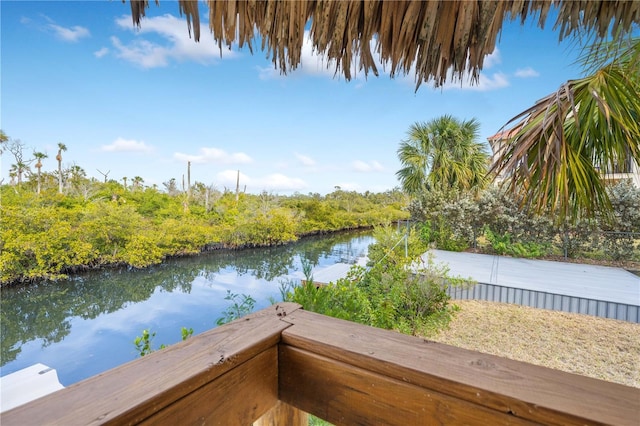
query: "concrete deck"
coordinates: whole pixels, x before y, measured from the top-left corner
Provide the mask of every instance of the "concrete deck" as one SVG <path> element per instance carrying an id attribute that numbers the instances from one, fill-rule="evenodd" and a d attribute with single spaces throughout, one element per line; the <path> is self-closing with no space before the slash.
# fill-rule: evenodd
<path id="1" fill-rule="evenodd" d="M 508 287 L 603 301 L 640 306 L 640 277 L 620 268 L 551 261 L 514 258 L 502 256 L 430 250 L 422 256 L 425 261 L 431 252 L 436 263 L 444 263 L 448 265 L 450 275 L 473 279 L 479 283 L 492 284 Z"/>

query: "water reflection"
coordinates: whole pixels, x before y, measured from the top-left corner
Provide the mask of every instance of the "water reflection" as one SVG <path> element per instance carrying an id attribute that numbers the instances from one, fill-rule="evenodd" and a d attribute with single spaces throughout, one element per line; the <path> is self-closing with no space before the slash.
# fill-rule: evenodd
<path id="1" fill-rule="evenodd" d="M 157 332 L 157 343 L 171 344 L 179 340 L 180 326 L 193 327 L 196 333 L 212 328 L 227 304 L 223 299 L 227 289 L 237 293 L 249 294 L 256 299 L 258 308 L 267 306 L 269 297 L 279 297 L 278 282 L 300 269 L 300 258 L 308 258 L 315 267 L 328 266 L 337 262 L 354 262 L 358 256 L 364 255 L 372 239 L 368 233 L 349 233 L 310 238 L 288 246 L 238 251 L 221 251 L 186 259 L 171 259 L 163 264 L 142 271 L 119 269 L 87 273 L 68 280 L 7 289 L 3 289 L 0 301 L 0 336 L 2 376 L 40 361 L 57 369 L 61 382 L 67 385 L 135 358 L 132 341 L 146 327 Z"/>

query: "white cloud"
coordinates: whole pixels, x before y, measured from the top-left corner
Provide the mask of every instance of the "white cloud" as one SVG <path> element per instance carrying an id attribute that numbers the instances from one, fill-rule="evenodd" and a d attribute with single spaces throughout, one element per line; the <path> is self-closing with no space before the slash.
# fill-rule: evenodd
<path id="1" fill-rule="evenodd" d="M 168 65 L 168 58 L 169 54 L 167 49 L 163 47 L 145 40 L 137 40 L 125 46 L 117 37 L 112 36 L 111 40 L 116 52 L 117 57 L 135 64 L 143 68 L 150 68 L 163 67 Z"/>
<path id="2" fill-rule="evenodd" d="M 499 49 L 496 47 L 494 51 L 490 54 L 485 56 L 483 63 L 483 69 L 489 69 L 496 65 L 500 64 L 501 62 L 501 55 Z"/>
<path id="3" fill-rule="evenodd" d="M 238 170 L 228 170 L 223 171 L 216 174 L 216 183 L 217 183 L 227 188 L 235 190 L 237 180 Z M 240 172 L 240 189 L 242 190 L 245 185 L 249 186 L 252 180 L 246 175 Z"/>
<path id="4" fill-rule="evenodd" d="M 101 58 L 107 54 L 109 53 L 109 49 L 105 47 L 104 47 L 99 50 L 94 52 L 94 56 L 98 57 L 96 58 Z"/>
<path id="5" fill-rule="evenodd" d="M 49 24 L 48 27 L 59 38 L 65 41 L 72 42 L 76 42 L 80 39 L 85 37 L 89 37 L 90 33 L 88 29 L 84 27 L 78 26 L 68 27 L 70 28 L 60 26 L 55 24 Z"/>
<path id="6" fill-rule="evenodd" d="M 490 74 L 484 72 L 480 69 L 478 81 L 472 83 L 470 74 L 466 73 L 461 78 L 453 73 L 451 68 L 447 71 L 446 82 L 440 87 L 434 88 L 434 90 L 448 90 L 452 89 L 478 91 L 487 91 L 494 90 L 509 86 L 509 82 L 506 75 L 501 72 L 497 72 Z M 501 54 L 497 47 L 491 54 L 485 56 L 483 64 L 483 70 L 487 70 L 501 63 Z M 411 68 L 410 72 L 405 76 L 395 77 L 405 84 L 409 84 L 415 87 L 415 63 Z M 433 85 L 432 81 L 428 82 Z"/>
<path id="7" fill-rule="evenodd" d="M 289 74 L 298 72 L 305 75 L 318 76 L 332 78 L 344 77 L 341 65 L 336 74 L 336 62 L 328 60 L 326 56 L 315 51 L 314 50 L 309 31 L 305 31 L 301 52 L 300 63 L 295 71 L 288 71 Z M 260 79 L 265 80 L 284 77 L 280 72 L 279 68 L 272 67 L 257 67 Z M 352 61 L 350 68 L 352 80 L 364 79 L 364 72 L 358 70 L 357 61 Z M 382 64 L 374 53 L 374 58 L 376 66 L 379 72 L 383 69 Z M 375 40 L 370 40 L 370 51 L 375 52 Z M 356 88 L 363 87 L 361 82 Z"/>
<path id="8" fill-rule="evenodd" d="M 149 18 L 146 19 L 140 29 L 133 29 L 129 15 L 116 19 L 117 26 L 123 29 L 129 29 L 135 32 L 137 39 L 125 43 L 115 36 L 110 37 L 116 56 L 144 68 L 166 67 L 171 61 L 191 61 L 206 64 L 214 62 L 220 58 L 222 52 L 222 59 L 237 56 L 235 52 L 225 49 L 221 52 L 215 43 L 210 40 L 205 40 L 207 32 L 203 32 L 199 44 L 190 38 L 188 33 L 185 20 L 167 14 L 162 16 Z M 143 36 L 160 37 L 160 42 L 150 41 Z M 202 27 L 206 27 L 206 23 L 202 23 Z"/>
<path id="9" fill-rule="evenodd" d="M 112 143 L 108 145 L 104 145 L 101 147 L 101 151 L 108 152 L 150 152 L 154 149 L 143 141 L 127 140 L 119 137 Z"/>
<path id="10" fill-rule="evenodd" d="M 268 80 L 272 79 L 277 78 L 280 76 L 279 72 L 273 67 L 265 67 L 255 66 L 258 71 L 258 78 L 261 80 Z"/>
<path id="11" fill-rule="evenodd" d="M 480 73 L 478 81 L 472 84 L 470 76 L 464 76 L 462 80 L 458 79 L 454 80 L 450 77 L 448 78 L 448 82 L 442 86 L 442 90 L 451 90 L 453 89 L 475 91 L 488 91 L 500 89 L 509 86 L 509 82 L 507 77 L 504 73 L 498 72 L 490 75 L 482 73 Z"/>
<path id="12" fill-rule="evenodd" d="M 310 167 L 315 165 L 317 163 L 310 157 L 302 154 L 296 153 L 295 154 L 295 155 L 298 160 L 302 165 Z"/>
<path id="13" fill-rule="evenodd" d="M 501 72 L 495 72 L 491 74 L 482 71 L 491 69 L 502 62 L 501 57 L 501 53 L 497 47 L 491 54 L 485 56 L 483 63 L 483 70 L 479 70 L 479 79 L 473 84 L 469 74 L 464 75 L 462 78 L 454 77 L 452 71 L 448 72 L 447 81 L 441 88 L 444 90 L 454 89 L 476 91 L 488 91 L 500 89 L 509 86 L 509 82 L 506 75 Z"/>
<path id="14" fill-rule="evenodd" d="M 51 33 L 58 38 L 64 41 L 71 42 L 78 42 L 81 38 L 90 37 L 90 32 L 87 28 L 77 25 L 69 27 L 65 27 L 57 24 L 54 20 L 45 15 L 41 14 L 37 20 L 32 19 L 24 16 L 20 18 L 20 23 L 33 29 L 47 33 Z"/>
<path id="15" fill-rule="evenodd" d="M 241 172 L 239 181 L 241 192 L 246 187 L 248 192 L 256 193 L 264 190 L 269 191 L 280 191 L 284 192 L 289 191 L 297 191 L 307 188 L 308 184 L 302 179 L 288 176 L 278 173 L 268 175 L 263 177 L 255 178 L 251 178 Z M 238 170 L 225 170 L 216 174 L 216 183 L 231 190 L 235 190 Z"/>
<path id="16" fill-rule="evenodd" d="M 280 191 L 292 191 L 301 190 L 307 187 L 307 183 L 303 180 L 299 178 L 289 177 L 278 173 L 271 174 L 261 179 L 257 179 L 253 186 L 259 186 L 253 189 Z"/>
<path id="17" fill-rule="evenodd" d="M 344 191 L 360 191 L 362 187 L 361 186 L 360 184 L 351 182 L 345 182 L 334 185 Z"/>
<path id="18" fill-rule="evenodd" d="M 462 78 L 454 77 L 451 71 L 448 74 L 446 83 L 442 86 L 442 90 L 449 90 L 453 89 L 475 91 L 480 91 L 480 92 L 496 90 L 508 87 L 510 83 L 507 75 L 502 72 L 487 73 L 485 71 L 494 67 L 502 62 L 500 52 L 497 47 L 493 52 L 485 57 L 483 65 L 483 70 L 479 71 L 479 76 L 477 82 L 473 83 L 469 74 L 465 74 Z"/>
<path id="19" fill-rule="evenodd" d="M 352 163 L 353 170 L 360 172 L 366 173 L 371 172 L 379 172 L 384 171 L 384 167 L 377 161 L 366 162 L 359 160 L 357 160 Z"/>
<path id="20" fill-rule="evenodd" d="M 537 71 L 530 67 L 526 67 L 526 68 L 516 70 L 515 75 L 516 77 L 525 78 L 537 77 L 540 75 Z"/>
<path id="21" fill-rule="evenodd" d="M 289 167 L 289 163 L 285 161 L 279 161 L 274 164 L 274 168 L 282 170 L 290 168 Z"/>
<path id="22" fill-rule="evenodd" d="M 509 82 L 506 75 L 502 73 L 495 73 L 491 75 L 484 74 L 480 74 L 479 80 L 478 84 L 472 86 L 467 88 L 468 90 L 483 91 L 487 91 L 499 89 L 509 86 Z"/>
<path id="23" fill-rule="evenodd" d="M 300 63 L 295 71 L 289 70 L 288 74 L 295 72 L 299 72 L 308 75 L 334 77 L 335 63 L 327 69 L 327 61 L 325 57 L 313 51 L 313 49 L 309 31 L 305 31 L 301 52 Z M 284 77 L 280 72 L 279 68 L 272 66 L 270 67 L 257 67 L 260 79 L 265 80 Z"/>
<path id="24" fill-rule="evenodd" d="M 227 153 L 226 151 L 216 148 L 203 147 L 199 151 L 199 155 L 191 155 L 178 152 L 174 153 L 174 158 L 181 161 L 190 161 L 197 164 L 215 163 L 222 164 L 243 164 L 250 163 L 253 161 L 251 157 L 246 154 L 241 152 L 235 153 Z"/>

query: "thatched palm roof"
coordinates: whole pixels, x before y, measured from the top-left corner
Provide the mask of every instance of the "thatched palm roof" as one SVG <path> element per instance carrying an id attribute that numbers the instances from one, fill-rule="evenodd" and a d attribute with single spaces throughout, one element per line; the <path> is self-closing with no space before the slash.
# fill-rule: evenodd
<path id="1" fill-rule="evenodd" d="M 556 6 L 559 14 L 555 25 L 561 39 L 580 30 L 595 31 L 600 38 L 605 37 L 608 31 L 627 30 L 640 22 L 640 0 L 607 1 L 587 0 L 574 1 L 562 0 L 516 0 L 502 1 L 492 0 L 372 1 L 318 0 L 209 0 L 209 26 L 215 40 L 221 48 L 237 42 L 241 47 L 246 44 L 253 53 L 255 30 L 261 37 L 261 48 L 266 50 L 276 66 L 284 73 L 299 66 L 306 23 L 311 22 L 310 37 L 315 51 L 323 53 L 348 81 L 351 77 L 352 63 L 360 70 L 378 75 L 373 49 L 383 64 L 389 67 L 390 75 L 415 73 L 417 87 L 424 81 L 440 85 L 452 78 L 462 78 L 466 73 L 477 79 L 485 56 L 493 51 L 503 23 L 507 19 L 524 21 L 529 16 L 537 17 L 538 24 L 542 27 L 551 8 Z M 186 16 L 189 31 L 197 42 L 200 38 L 198 0 L 179 0 L 180 13 Z M 148 6 L 148 0 L 130 0 L 134 24 L 138 25 Z"/>

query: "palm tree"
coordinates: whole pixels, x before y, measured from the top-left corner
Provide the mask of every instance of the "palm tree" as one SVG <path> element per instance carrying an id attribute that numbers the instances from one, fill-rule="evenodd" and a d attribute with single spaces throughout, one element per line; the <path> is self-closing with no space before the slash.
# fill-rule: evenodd
<path id="1" fill-rule="evenodd" d="M 82 167 L 77 165 L 78 164 L 74 164 L 67 169 L 65 174 L 67 174 L 69 178 L 69 182 L 71 182 L 71 184 L 76 190 L 81 186 L 82 180 L 86 178 L 86 171 Z"/>
<path id="2" fill-rule="evenodd" d="M 140 189 L 142 186 L 144 182 L 144 180 L 143 178 L 139 176 L 135 176 L 132 180 L 132 185 L 134 190 Z"/>
<path id="3" fill-rule="evenodd" d="M 9 139 L 8 135 L 1 129 L 0 130 L 0 156 L 4 150 L 5 145 L 8 143 Z"/>
<path id="4" fill-rule="evenodd" d="M 22 179 L 23 175 L 29 171 L 29 167 L 28 164 L 20 160 L 18 160 L 14 165 L 13 163 L 10 169 L 10 173 L 13 173 L 17 179 L 17 183 L 19 187 L 22 183 Z"/>
<path id="5" fill-rule="evenodd" d="M 17 176 L 16 169 L 15 165 L 12 165 L 9 170 L 10 185 L 12 186 L 16 184 L 16 178 Z"/>
<path id="6" fill-rule="evenodd" d="M 630 160 L 640 165 L 640 38 L 617 38 L 613 42 L 595 44 L 583 54 L 581 61 L 587 76 L 564 83 L 558 91 L 538 101 L 534 106 L 519 114 L 506 124 L 515 123 L 521 128 L 508 143 L 493 169 L 508 176 L 506 183 L 508 187 L 522 196 L 526 203 L 537 210 L 557 213 L 558 219 L 576 220 L 580 217 L 591 217 L 597 212 L 609 217 L 612 210 L 601 171 L 614 169 L 615 163 L 629 164 Z"/>
<path id="7" fill-rule="evenodd" d="M 419 194 L 425 190 L 443 190 L 441 191 L 479 189 L 485 186 L 487 182 L 488 155 L 482 143 L 476 142 L 479 132 L 479 122 L 475 119 L 461 121 L 449 115 L 445 115 L 425 123 L 416 123 L 411 126 L 408 132 L 408 138 L 400 144 L 398 151 L 398 157 L 403 166 L 396 174 L 400 181 L 403 188 L 408 194 L 415 195 Z"/>
<path id="8" fill-rule="evenodd" d="M 1 171 L 1 167 L 2 163 L 1 158 L 3 153 L 6 149 L 6 148 L 9 143 L 9 137 L 1 128 L 0 130 L 0 173 Z M 0 184 L 1 184 L 3 180 L 4 179 L 0 180 Z"/>
<path id="9" fill-rule="evenodd" d="M 56 159 L 58 163 L 58 176 L 59 188 L 59 192 L 61 195 L 63 188 L 63 184 L 62 163 L 62 152 L 67 150 L 67 149 L 66 145 L 62 143 L 58 143 L 58 152 L 56 158 Z"/>
<path id="10" fill-rule="evenodd" d="M 34 156 L 37 162 L 36 162 L 35 166 L 37 170 L 37 194 L 41 194 L 41 175 L 42 159 L 44 159 L 48 157 L 48 155 L 44 153 L 40 152 L 34 152 Z"/>

